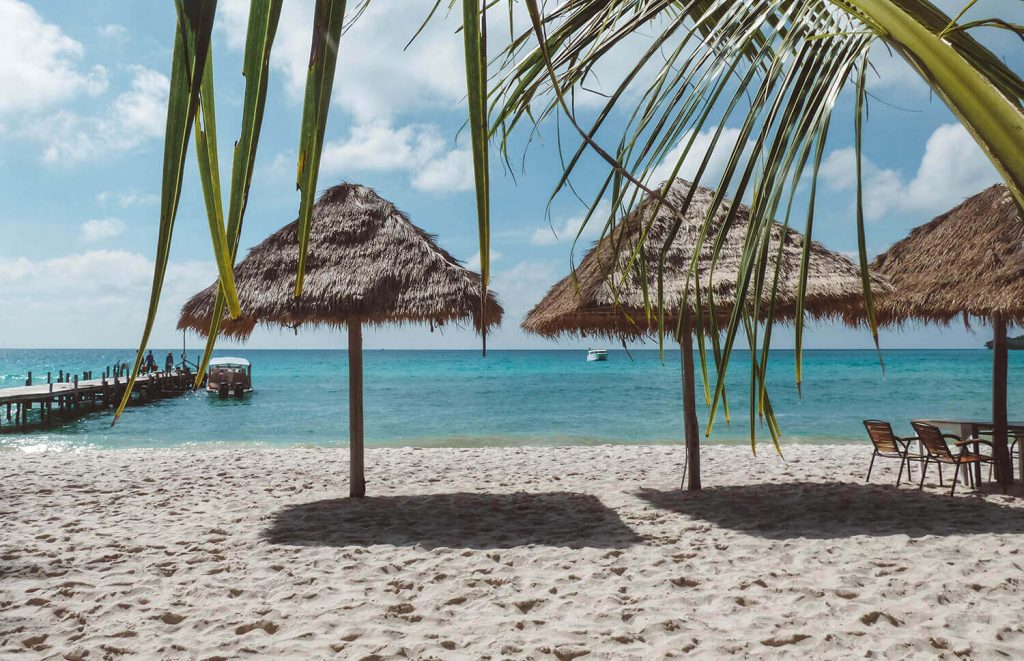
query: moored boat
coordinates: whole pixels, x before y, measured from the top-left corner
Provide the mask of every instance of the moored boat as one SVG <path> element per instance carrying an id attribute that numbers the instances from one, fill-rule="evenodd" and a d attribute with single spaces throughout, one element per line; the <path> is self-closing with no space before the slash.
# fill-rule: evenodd
<path id="1" fill-rule="evenodd" d="M 607 350 L 603 349 L 588 349 L 587 360 L 588 362 L 607 361 L 608 356 L 607 354 Z"/>
<path id="2" fill-rule="evenodd" d="M 251 376 L 252 372 L 251 364 L 247 359 L 234 357 L 217 357 L 210 360 L 206 388 L 208 393 L 216 393 L 222 400 L 232 395 L 239 398 L 253 391 Z"/>

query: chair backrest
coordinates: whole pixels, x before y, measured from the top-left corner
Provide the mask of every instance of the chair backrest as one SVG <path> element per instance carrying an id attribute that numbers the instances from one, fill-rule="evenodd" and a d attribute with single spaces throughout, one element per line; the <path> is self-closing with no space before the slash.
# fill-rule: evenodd
<path id="1" fill-rule="evenodd" d="M 954 455 L 950 450 L 941 431 L 937 426 L 927 423 L 915 421 L 911 423 L 921 442 L 929 453 L 934 456 L 945 459 L 955 459 Z"/>
<path id="2" fill-rule="evenodd" d="M 871 440 L 877 451 L 881 452 L 896 453 L 902 454 L 903 450 L 896 442 L 896 437 L 893 431 L 891 424 L 885 421 L 877 420 L 864 420 L 863 423 Z"/>

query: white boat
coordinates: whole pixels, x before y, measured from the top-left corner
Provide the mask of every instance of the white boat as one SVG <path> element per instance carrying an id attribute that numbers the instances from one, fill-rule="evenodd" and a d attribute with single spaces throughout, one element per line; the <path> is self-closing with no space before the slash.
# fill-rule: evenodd
<path id="1" fill-rule="evenodd" d="M 253 391 L 251 376 L 252 370 L 251 364 L 247 359 L 234 357 L 217 357 L 210 360 L 206 389 L 208 393 L 217 393 L 221 399 L 225 399 L 230 395 L 240 398 L 245 394 Z"/>
<path id="2" fill-rule="evenodd" d="M 607 361 L 608 357 L 607 350 L 603 349 L 589 349 L 587 356 L 587 362 Z"/>

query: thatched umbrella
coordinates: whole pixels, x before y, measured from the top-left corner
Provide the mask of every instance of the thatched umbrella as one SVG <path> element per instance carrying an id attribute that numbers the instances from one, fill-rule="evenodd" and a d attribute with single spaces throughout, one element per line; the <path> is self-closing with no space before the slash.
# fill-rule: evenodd
<path id="1" fill-rule="evenodd" d="M 298 258 L 297 221 L 287 225 L 256 246 L 234 269 L 242 314 L 236 321 L 225 317 L 221 326 L 224 335 L 245 340 L 257 324 L 296 328 L 300 325 L 348 327 L 351 476 L 350 495 L 359 498 L 365 494 L 363 471 L 362 366 L 361 326 L 429 322 L 432 327 L 470 319 L 477 330 L 499 324 L 504 311 L 490 292 L 482 316 L 480 276 L 468 270 L 436 244 L 433 237 L 412 224 L 406 215 L 371 189 L 360 185 L 342 184 L 324 191 L 314 209 L 302 298 L 294 297 L 295 271 Z M 208 334 L 218 285 L 217 281 L 185 302 L 177 328 Z"/>
<path id="2" fill-rule="evenodd" d="M 1014 199 L 1006 186 L 999 184 L 987 189 L 916 229 L 873 261 L 873 268 L 890 279 L 895 291 L 878 299 L 877 310 L 881 321 L 898 324 L 915 319 L 944 325 L 961 316 L 966 321 L 973 317 L 992 324 L 994 333 L 993 394 L 994 444 L 1000 467 L 1000 481 L 1006 486 L 1012 479 L 1007 441 L 1007 323 L 1024 324 L 1024 223 Z"/>
<path id="3" fill-rule="evenodd" d="M 612 338 L 634 338 L 657 333 L 657 318 L 646 316 L 642 277 L 647 277 L 651 297 L 657 290 L 657 273 L 661 250 L 675 222 L 675 213 L 663 204 L 651 219 L 657 200 L 649 195 L 586 254 L 574 272 L 554 285 L 542 301 L 527 315 L 522 328 L 550 338 L 565 334 L 597 335 Z M 683 393 L 689 489 L 700 489 L 699 439 L 695 398 L 692 334 L 696 309 L 695 282 L 688 277 L 690 262 L 715 191 L 698 186 L 688 206 L 685 201 L 692 184 L 677 178 L 665 197 L 671 206 L 683 212 L 682 224 L 665 257 L 663 284 L 666 329 L 681 328 L 680 347 L 683 366 Z M 726 234 L 718 259 L 712 270 L 713 246 L 731 203 L 727 201 L 717 211 L 697 264 L 702 301 L 713 299 L 718 318 L 707 322 L 716 330 L 726 326 L 735 304 L 743 247 L 749 225 L 749 209 L 741 204 Z M 805 313 L 818 317 L 845 317 L 861 314 L 863 293 L 859 268 L 844 256 L 811 241 L 805 300 Z M 769 251 L 774 256 L 782 246 L 779 279 L 773 318 L 780 321 L 795 317 L 804 236 L 773 222 Z M 773 256 L 767 270 L 768 283 L 761 309 L 767 312 L 776 261 Z M 638 253 L 639 265 L 635 264 L 627 271 L 626 265 L 644 230 L 648 233 Z M 875 289 L 889 288 L 883 280 L 873 277 Z M 688 287 L 687 305 L 680 320 L 679 313 Z"/>

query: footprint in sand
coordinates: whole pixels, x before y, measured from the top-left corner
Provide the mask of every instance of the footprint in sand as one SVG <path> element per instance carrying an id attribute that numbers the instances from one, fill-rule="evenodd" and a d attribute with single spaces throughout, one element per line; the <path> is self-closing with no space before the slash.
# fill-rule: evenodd
<path id="1" fill-rule="evenodd" d="M 584 647 L 576 645 L 560 645 L 555 647 L 552 653 L 561 661 L 567 661 L 590 654 L 590 650 Z"/>
<path id="2" fill-rule="evenodd" d="M 177 625 L 185 619 L 185 616 L 174 613 L 169 612 L 165 613 L 157 618 L 166 624 L 171 625 Z"/>
<path id="3" fill-rule="evenodd" d="M 894 627 L 899 627 L 903 622 L 889 614 L 879 611 L 873 611 L 861 616 L 860 621 L 866 625 L 871 626 L 882 620 L 887 622 Z"/>
<path id="4" fill-rule="evenodd" d="M 261 629 L 266 633 L 272 635 L 276 633 L 279 629 L 278 625 L 272 622 L 265 620 L 260 621 L 240 626 L 235 629 L 236 635 L 243 635 L 257 629 Z"/>
<path id="5" fill-rule="evenodd" d="M 523 614 L 530 612 L 534 607 L 543 602 L 543 600 L 539 599 L 532 599 L 528 600 L 524 600 L 513 603 Z"/>
<path id="6" fill-rule="evenodd" d="M 811 637 L 805 634 L 793 634 L 786 637 L 775 637 L 760 641 L 764 645 L 770 647 L 781 647 L 798 643 Z"/>
<path id="7" fill-rule="evenodd" d="M 696 587 L 699 583 L 698 581 L 685 577 L 679 577 L 670 579 L 670 581 L 674 586 L 679 587 L 684 587 L 689 588 Z"/>

